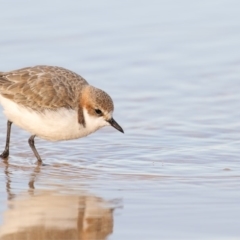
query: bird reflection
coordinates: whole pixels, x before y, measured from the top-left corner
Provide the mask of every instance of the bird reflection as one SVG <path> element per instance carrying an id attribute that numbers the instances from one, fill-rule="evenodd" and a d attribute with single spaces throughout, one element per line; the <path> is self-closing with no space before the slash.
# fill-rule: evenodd
<path id="1" fill-rule="evenodd" d="M 41 166 L 42 165 L 38 164 L 37 165 L 34 169 L 34 170 L 31 175 L 30 178 L 28 185 L 29 187 L 29 193 L 32 193 L 35 188 L 34 185 L 34 183 L 38 174 L 40 173 Z"/>
<path id="2" fill-rule="evenodd" d="M 64 240 L 80 239 L 84 240 L 91 239 L 95 240 L 100 239 L 102 240 L 107 238 L 113 231 L 113 212 L 116 207 L 115 203 L 111 201 L 107 201 L 101 198 L 88 194 L 84 192 L 76 194 L 63 194 L 58 191 L 39 191 L 34 188 L 34 183 L 37 176 L 40 173 L 41 167 L 37 166 L 31 175 L 29 183 L 29 189 L 27 192 L 15 195 L 11 192 L 11 174 L 9 174 L 9 166 L 5 162 L 6 186 L 8 197 L 8 204 L 9 208 L 3 213 L 3 223 L 0 228 L 0 240 L 21 239 L 32 239 L 45 240 L 49 239 Z"/>
<path id="3" fill-rule="evenodd" d="M 15 195 L 11 192 L 11 180 L 10 175 L 11 173 L 9 171 L 9 165 L 7 159 L 4 159 L 3 163 L 5 164 L 5 168 L 4 172 L 6 177 L 6 188 L 8 199 L 9 200 L 13 199 Z"/>

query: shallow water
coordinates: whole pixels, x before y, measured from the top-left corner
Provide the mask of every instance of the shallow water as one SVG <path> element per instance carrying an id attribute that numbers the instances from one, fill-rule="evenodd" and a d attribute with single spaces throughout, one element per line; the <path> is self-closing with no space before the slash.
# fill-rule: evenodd
<path id="1" fill-rule="evenodd" d="M 103 89 L 111 95 L 115 103 L 114 117 L 125 130 L 124 135 L 110 128 L 103 129 L 86 138 L 66 142 L 52 143 L 36 138 L 36 146 L 46 165 L 39 168 L 27 142 L 29 134 L 14 126 L 12 132 L 10 158 L 0 162 L 0 239 L 55 239 L 240 239 L 239 223 L 240 219 L 240 166 L 239 162 L 240 150 L 240 92 L 240 26 L 239 3 L 233 0 L 227 1 L 157 1 L 129 1 L 113 2 L 109 0 L 81 2 L 73 1 L 30 2 L 25 0 L 13 3 L 5 2 L 1 4 L 0 26 L 1 32 L 0 40 L 1 72 L 39 64 L 63 66 L 79 73 L 93 85 Z M 0 145 L 3 149 L 5 142 L 6 120 L 1 112 L 0 125 Z"/>

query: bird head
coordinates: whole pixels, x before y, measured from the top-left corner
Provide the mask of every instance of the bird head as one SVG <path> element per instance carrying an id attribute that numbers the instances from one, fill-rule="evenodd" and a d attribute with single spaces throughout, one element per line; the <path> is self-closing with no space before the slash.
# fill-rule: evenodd
<path id="1" fill-rule="evenodd" d="M 85 88 L 84 86 L 81 97 L 80 105 L 82 108 L 82 116 L 84 123 L 87 128 L 93 128 L 95 131 L 100 128 L 105 126 L 110 125 L 119 131 L 123 133 L 125 133 L 124 132 L 121 126 L 115 121 L 113 117 L 114 105 L 112 100 L 110 96 L 105 92 L 100 89 L 94 87 L 89 85 L 88 84 Z"/>

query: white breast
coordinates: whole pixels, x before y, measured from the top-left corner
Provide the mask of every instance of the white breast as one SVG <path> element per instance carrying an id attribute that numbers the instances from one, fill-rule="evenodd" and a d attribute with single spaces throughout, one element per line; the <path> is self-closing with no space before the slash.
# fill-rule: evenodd
<path id="1" fill-rule="evenodd" d="M 85 110 L 84 112 L 86 124 L 86 127 L 84 127 L 78 123 L 78 115 L 77 110 L 68 109 L 64 108 L 60 108 L 56 111 L 46 110 L 43 114 L 26 108 L 22 106 L 17 104 L 10 100 L 5 98 L 0 95 L 0 101 L 4 109 L 4 113 L 8 119 L 21 128 L 44 139 L 52 141 L 67 140 L 80 138 L 86 136 L 104 126 L 102 122 L 97 121 L 91 118 Z M 104 121 L 106 124 L 107 126 L 107 121 Z"/>

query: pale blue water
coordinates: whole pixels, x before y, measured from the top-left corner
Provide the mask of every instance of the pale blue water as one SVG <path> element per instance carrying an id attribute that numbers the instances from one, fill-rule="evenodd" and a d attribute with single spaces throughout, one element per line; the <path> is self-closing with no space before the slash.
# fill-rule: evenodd
<path id="1" fill-rule="evenodd" d="M 240 3 L 236 1 L 175 1 L 127 1 L 115 2 L 110 0 L 81 2 L 77 1 L 31 1 L 23 0 L 15 2 L 2 2 L 0 18 L 0 40 L 1 72 L 38 64 L 55 65 L 65 67 L 77 72 L 85 78 L 93 85 L 103 89 L 111 95 L 115 103 L 114 117 L 125 130 L 124 135 L 110 128 L 105 128 L 86 138 L 66 142 L 52 143 L 37 139 L 36 146 L 47 165 L 38 169 L 27 141 L 29 134 L 13 126 L 11 142 L 11 153 L 8 162 L 2 161 L 0 165 L 0 234 L 2 239 L 27 239 L 25 234 L 43 239 L 61 237 L 75 239 L 103 239 L 240 239 L 240 233 L 240 147 Z M 1 112 L 0 125 L 0 145 L 2 149 L 5 143 L 6 121 Z M 64 229 L 73 235 L 68 235 Z"/>

